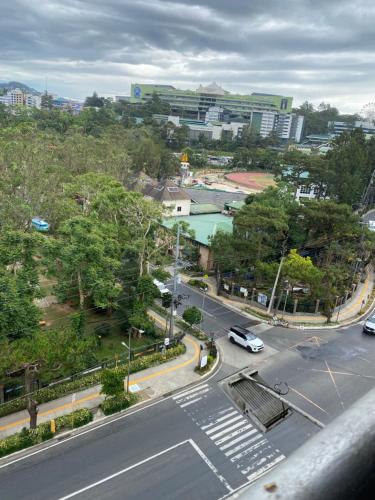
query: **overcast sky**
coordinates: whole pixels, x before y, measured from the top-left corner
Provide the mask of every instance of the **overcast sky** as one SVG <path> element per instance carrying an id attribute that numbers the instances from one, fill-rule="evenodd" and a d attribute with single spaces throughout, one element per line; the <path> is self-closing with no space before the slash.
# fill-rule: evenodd
<path id="1" fill-rule="evenodd" d="M 375 100 L 375 3 L 371 0 L 195 0 L 175 1 L 153 0 L 0 0 L 0 80 L 19 80 L 43 91 L 47 76 L 49 91 L 65 96 L 83 98 L 95 90 L 102 95 L 129 94 L 131 82 L 169 83 L 181 88 L 192 88 L 215 81 L 228 90 L 241 93 L 268 92 L 294 96 L 296 106 L 305 100 L 318 104 L 321 100 L 336 105 L 343 112 L 358 112 L 364 104 Z"/>

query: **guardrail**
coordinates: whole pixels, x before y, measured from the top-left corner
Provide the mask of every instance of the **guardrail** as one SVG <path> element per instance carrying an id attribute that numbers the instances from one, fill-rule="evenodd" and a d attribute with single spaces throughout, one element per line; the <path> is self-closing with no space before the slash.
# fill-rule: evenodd
<path id="1" fill-rule="evenodd" d="M 242 500 L 361 500 L 374 498 L 375 484 L 375 389 L 373 389 L 311 439 L 275 469 L 257 480 L 255 484 L 251 486 L 236 497 Z"/>

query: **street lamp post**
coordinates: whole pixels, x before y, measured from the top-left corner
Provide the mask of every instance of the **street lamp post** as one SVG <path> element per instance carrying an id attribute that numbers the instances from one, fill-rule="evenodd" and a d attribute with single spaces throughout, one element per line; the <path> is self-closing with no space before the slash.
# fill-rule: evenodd
<path id="1" fill-rule="evenodd" d="M 129 328 L 129 335 L 128 339 L 129 347 L 123 340 L 122 345 L 125 346 L 128 350 L 128 355 L 127 374 L 127 382 L 126 387 L 127 393 L 129 393 L 129 389 L 130 371 L 131 353 L 131 328 Z"/>
<path id="2" fill-rule="evenodd" d="M 128 350 L 128 354 L 127 373 L 127 381 L 126 388 L 127 386 L 127 391 L 129 394 L 130 378 L 130 373 L 131 353 L 131 328 L 129 328 L 129 333 L 128 340 L 129 346 L 123 341 L 120 343 Z M 139 329 L 138 328 L 138 332 L 141 334 L 145 333 L 144 332 L 143 330 Z"/>

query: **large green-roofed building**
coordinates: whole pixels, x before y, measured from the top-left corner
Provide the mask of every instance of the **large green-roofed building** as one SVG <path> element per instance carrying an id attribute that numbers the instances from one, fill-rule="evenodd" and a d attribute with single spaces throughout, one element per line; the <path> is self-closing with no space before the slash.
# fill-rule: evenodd
<path id="1" fill-rule="evenodd" d="M 292 104 L 293 98 L 279 95 L 256 93 L 248 95 L 233 94 L 226 91 L 214 83 L 205 87 L 201 86 L 194 91 L 177 89 L 171 85 L 156 85 L 135 83 L 131 85 L 131 91 L 130 102 L 139 103 L 144 103 L 151 99 L 153 94 L 157 94 L 161 99 L 169 104 L 174 113 L 195 119 L 204 119 L 206 113 L 210 107 L 219 107 L 229 111 L 231 119 L 242 117 L 248 120 L 252 118 L 253 113 L 261 113 L 265 111 L 280 113 L 290 113 L 292 109 Z M 260 119 L 255 115 L 253 119 Z"/>

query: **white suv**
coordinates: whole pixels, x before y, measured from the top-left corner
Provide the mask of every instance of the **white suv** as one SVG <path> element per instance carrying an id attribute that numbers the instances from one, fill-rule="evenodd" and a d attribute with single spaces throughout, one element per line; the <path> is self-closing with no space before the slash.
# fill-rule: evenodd
<path id="1" fill-rule="evenodd" d="M 262 340 L 252 333 L 246 329 L 240 326 L 233 326 L 228 333 L 228 338 L 232 343 L 236 343 L 246 348 L 250 352 L 259 352 L 264 348 L 264 344 Z"/>

